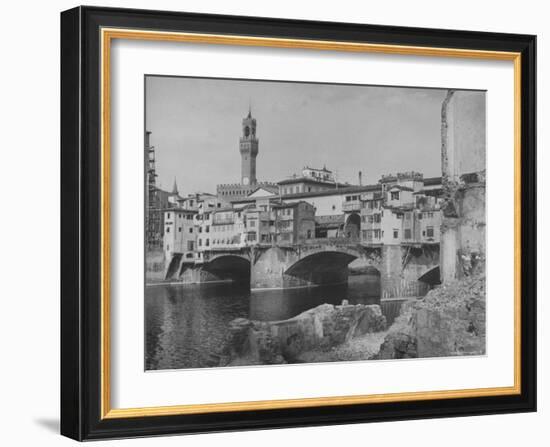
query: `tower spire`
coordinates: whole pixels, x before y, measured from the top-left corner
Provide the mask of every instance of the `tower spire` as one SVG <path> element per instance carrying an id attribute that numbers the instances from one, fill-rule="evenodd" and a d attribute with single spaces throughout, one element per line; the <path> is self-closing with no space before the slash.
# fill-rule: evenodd
<path id="1" fill-rule="evenodd" d="M 178 194 L 178 188 L 177 186 L 176 177 L 174 177 L 174 181 L 173 185 L 172 194 Z"/>
<path id="2" fill-rule="evenodd" d="M 249 107 L 248 116 L 246 117 L 251 118 L 251 101 L 249 98 Z"/>

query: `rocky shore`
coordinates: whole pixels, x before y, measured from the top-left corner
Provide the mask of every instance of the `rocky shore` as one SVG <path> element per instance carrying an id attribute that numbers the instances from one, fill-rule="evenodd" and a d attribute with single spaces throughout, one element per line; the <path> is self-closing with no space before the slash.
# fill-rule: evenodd
<path id="1" fill-rule="evenodd" d="M 486 351 L 486 303 L 485 296 L 486 288 L 485 274 L 480 274 L 458 281 L 454 281 L 432 290 L 421 300 L 407 302 L 403 304 L 400 315 L 389 330 L 381 346 L 380 351 L 374 358 L 381 359 L 418 358 L 469 355 L 483 355 Z"/>
<path id="2" fill-rule="evenodd" d="M 345 299 L 340 305 L 323 304 L 287 320 L 262 322 L 239 318 L 230 323 L 230 339 L 219 366 L 257 365 L 386 359 L 417 358 L 485 354 L 485 275 L 477 275 L 433 289 L 423 299 L 407 301 L 402 306 L 399 316 L 390 327 L 386 329 L 386 320 L 379 305 L 349 305 Z"/>
<path id="3" fill-rule="evenodd" d="M 349 305 L 345 300 L 340 306 L 325 304 L 309 310 L 287 320 L 263 322 L 239 318 L 231 322 L 231 339 L 227 349 L 226 362 L 227 366 L 263 364 L 297 363 L 340 360 L 340 354 L 344 355 L 341 349 L 348 349 L 347 357 L 361 354 L 363 359 L 366 353 L 358 353 L 353 354 L 352 341 L 361 339 L 363 344 L 369 344 L 364 335 L 383 332 L 387 323 L 378 305 Z"/>

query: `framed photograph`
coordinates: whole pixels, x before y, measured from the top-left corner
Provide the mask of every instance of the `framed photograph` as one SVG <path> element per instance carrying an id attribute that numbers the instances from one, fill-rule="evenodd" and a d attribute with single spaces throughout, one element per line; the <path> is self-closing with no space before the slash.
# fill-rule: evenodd
<path id="1" fill-rule="evenodd" d="M 535 36 L 89 7 L 79 7 L 61 13 L 61 182 L 62 225 L 61 434 L 80 440 L 536 411 L 536 321 Z"/>

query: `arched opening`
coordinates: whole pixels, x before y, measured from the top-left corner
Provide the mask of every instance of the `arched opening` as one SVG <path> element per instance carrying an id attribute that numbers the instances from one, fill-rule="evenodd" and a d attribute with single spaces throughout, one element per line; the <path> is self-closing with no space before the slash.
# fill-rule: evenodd
<path id="1" fill-rule="evenodd" d="M 245 285 L 250 285 L 250 272 L 251 268 L 250 261 L 242 257 L 233 255 L 227 255 L 218 257 L 204 265 L 203 270 L 222 280 L 228 280 Z"/>
<path id="2" fill-rule="evenodd" d="M 440 266 L 436 266 L 431 269 L 418 278 L 418 282 L 419 281 L 428 285 L 430 289 L 436 286 L 441 284 L 440 273 Z"/>
<path id="3" fill-rule="evenodd" d="M 355 240 L 359 239 L 360 226 L 361 222 L 360 216 L 356 213 L 353 213 L 348 216 L 344 228 L 344 237 Z"/>
<path id="4" fill-rule="evenodd" d="M 286 278 L 290 281 L 288 285 L 293 285 L 293 279 L 296 285 L 316 285 L 336 283 L 347 282 L 348 274 L 348 264 L 354 260 L 356 256 L 346 252 L 328 251 L 323 251 L 306 256 L 294 264 L 284 272 Z"/>

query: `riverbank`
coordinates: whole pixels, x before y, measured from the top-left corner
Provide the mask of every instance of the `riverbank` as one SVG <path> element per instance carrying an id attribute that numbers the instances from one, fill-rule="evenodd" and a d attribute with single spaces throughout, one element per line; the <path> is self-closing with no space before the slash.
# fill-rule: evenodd
<path id="1" fill-rule="evenodd" d="M 369 360 L 437 357 L 485 354 L 486 345 L 485 334 L 485 275 L 477 275 L 458 281 L 454 281 L 432 290 L 424 298 L 411 300 L 403 303 L 398 317 L 390 327 L 386 328 L 386 319 L 379 305 L 351 305 L 345 300 L 339 305 L 323 304 L 287 320 L 275 321 L 257 321 L 241 318 L 231 321 L 229 343 L 220 366 L 232 366 Z"/>

